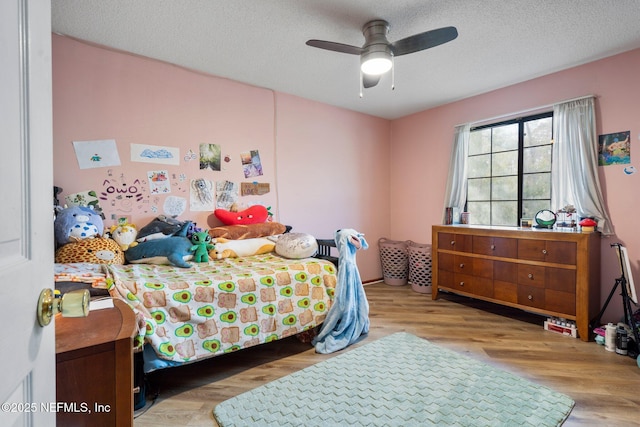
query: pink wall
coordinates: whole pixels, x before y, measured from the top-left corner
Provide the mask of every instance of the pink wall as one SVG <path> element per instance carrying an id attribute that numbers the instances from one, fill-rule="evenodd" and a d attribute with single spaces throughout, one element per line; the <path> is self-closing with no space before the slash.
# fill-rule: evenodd
<path id="1" fill-rule="evenodd" d="M 297 229 L 303 229 L 316 236 L 333 236 L 329 231 L 344 228 L 351 228 L 364 232 L 371 249 L 358 252 L 358 261 L 364 281 L 382 277 L 377 242 L 379 238 L 388 236 L 390 224 L 389 187 L 390 178 L 388 157 L 390 125 L 388 121 L 284 94 L 277 94 L 278 128 L 277 168 L 280 193 L 280 209 L 282 222 L 295 224 Z M 365 266 L 369 266 L 369 274 L 365 276 Z"/>
<path id="2" fill-rule="evenodd" d="M 98 47 L 53 34 L 54 184 L 65 189 L 61 196 L 88 190 L 106 194 L 100 203 L 106 214 L 105 226 L 113 224 L 112 217 L 126 216 L 140 228 L 156 216 L 163 213 L 166 197 L 177 196 L 189 200 L 190 180 L 202 178 L 212 181 L 254 182 L 269 183 L 272 189 L 267 195 L 239 197 L 239 204 L 244 207 L 256 202 L 271 207 L 277 221 L 294 226 L 294 231 L 311 233 L 320 238 L 331 238 L 337 228 L 354 228 L 365 233 L 372 248 L 358 254 L 361 275 L 365 281 L 382 277 L 376 239 L 389 235 L 389 121 L 344 110 L 139 57 Z M 120 166 L 80 169 L 73 146 L 73 141 L 100 140 L 115 139 L 121 162 Z M 180 165 L 171 166 L 130 161 L 130 143 L 180 148 Z M 218 144 L 231 161 L 222 163 L 222 171 L 200 170 L 198 160 L 186 161 L 182 159 L 190 149 L 197 154 L 201 143 Z M 240 162 L 240 152 L 259 149 L 264 172 L 262 176 L 245 179 Z M 172 183 L 170 194 L 152 195 L 145 175 L 152 170 L 167 170 Z M 193 211 L 188 208 L 178 219 L 194 221 L 203 228 L 214 225 L 209 211 Z M 135 187 L 136 193 L 108 192 L 115 188 L 128 190 Z"/>
<path id="3" fill-rule="evenodd" d="M 441 222 L 446 179 L 455 126 L 551 104 L 564 100 L 591 94 L 596 95 L 597 133 L 602 134 L 631 131 L 631 164 L 640 170 L 638 140 L 640 133 L 640 87 L 637 77 L 640 73 L 640 49 L 542 77 L 415 114 L 392 122 L 391 167 L 391 237 L 398 240 L 411 239 L 421 241 L 431 241 L 431 225 Z M 605 199 L 616 235 L 602 240 L 602 257 L 601 294 L 603 304 L 620 272 L 614 249 L 610 248 L 611 243 L 620 242 L 627 246 L 630 255 L 634 277 L 640 280 L 640 236 L 634 223 L 636 212 L 640 211 L 640 198 L 637 193 L 640 182 L 640 174 L 626 175 L 623 171 L 624 166 L 599 166 L 599 175 Z M 616 295 L 605 314 L 605 319 L 617 321 L 622 312 L 620 298 Z"/>
<path id="4" fill-rule="evenodd" d="M 331 237 L 336 228 L 354 228 L 365 233 L 371 249 L 359 253 L 359 265 L 364 281 L 381 277 L 377 241 L 380 237 L 421 242 L 431 241 L 431 225 L 441 221 L 446 176 L 455 125 L 513 113 L 588 94 L 597 94 L 598 134 L 631 130 L 633 154 L 640 131 L 638 124 L 640 88 L 635 78 L 640 70 L 640 49 L 398 119 L 389 121 L 196 72 L 128 54 L 113 51 L 53 35 L 54 120 L 54 179 L 66 194 L 92 189 L 101 192 L 108 185 L 145 179 L 146 171 L 163 167 L 129 161 L 129 143 L 179 147 L 182 155 L 202 143 L 217 143 L 232 160 L 220 172 L 200 171 L 196 161 L 165 168 L 176 175 L 174 196 L 187 188 L 189 179 L 246 181 L 239 166 L 239 152 L 259 149 L 265 173 L 255 181 L 271 183 L 271 192 L 265 196 L 241 198 L 241 204 L 261 203 L 272 207 L 279 221 L 320 237 Z M 606 298 L 619 271 L 610 243 L 621 242 L 629 248 L 635 276 L 640 278 L 640 239 L 632 223 L 640 202 L 634 193 L 640 175 L 624 175 L 622 166 L 599 167 L 601 183 L 616 234 L 602 241 L 602 301 Z M 72 145 L 72 140 L 116 139 L 122 163 L 120 167 L 79 170 Z M 107 214 L 128 215 L 140 227 L 162 211 L 164 196 L 151 196 L 143 191 L 144 203 L 128 204 L 126 199 L 102 202 Z M 209 222 L 209 212 L 187 212 L 179 218 L 190 219 L 205 227 Z M 616 321 L 622 309 L 616 296 L 606 316 Z M 185 182 L 179 182 L 180 174 L 185 174 Z"/>

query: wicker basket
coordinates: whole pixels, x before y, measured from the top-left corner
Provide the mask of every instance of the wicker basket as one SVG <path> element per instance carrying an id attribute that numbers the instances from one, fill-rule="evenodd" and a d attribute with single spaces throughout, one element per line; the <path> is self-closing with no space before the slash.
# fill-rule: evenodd
<path id="1" fill-rule="evenodd" d="M 411 284 L 412 290 L 421 293 L 432 293 L 432 269 L 431 248 L 431 244 L 422 244 L 411 241 L 408 241 L 407 249 L 409 260 L 409 277 L 408 282 Z"/>
<path id="2" fill-rule="evenodd" d="M 409 267 L 408 263 L 407 242 L 403 241 L 395 241 L 384 238 L 380 238 L 378 242 L 380 254 L 384 282 L 388 285 L 395 286 L 407 285 Z"/>

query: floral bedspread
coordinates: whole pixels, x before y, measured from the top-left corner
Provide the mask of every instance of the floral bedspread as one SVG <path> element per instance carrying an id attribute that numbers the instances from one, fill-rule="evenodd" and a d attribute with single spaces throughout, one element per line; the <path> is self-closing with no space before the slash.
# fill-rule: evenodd
<path id="1" fill-rule="evenodd" d="M 159 358 L 179 362 L 189 362 L 279 339 L 310 329 L 322 323 L 332 303 L 336 282 L 336 267 L 328 261 L 312 258 L 297 260 L 282 258 L 273 253 L 245 257 L 225 259 L 193 264 L 189 269 L 148 264 L 111 265 L 106 266 L 111 284 L 109 290 L 112 296 L 125 299 L 145 322 L 140 334 L 146 343 L 152 345 Z"/>

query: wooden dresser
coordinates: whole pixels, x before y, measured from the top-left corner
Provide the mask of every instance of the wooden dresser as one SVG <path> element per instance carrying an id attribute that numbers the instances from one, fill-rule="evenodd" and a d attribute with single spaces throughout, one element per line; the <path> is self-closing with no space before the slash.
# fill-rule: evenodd
<path id="1" fill-rule="evenodd" d="M 432 297 L 437 300 L 440 291 L 446 291 L 546 315 L 575 320 L 579 336 L 584 341 L 588 341 L 591 335 L 589 321 L 600 311 L 600 234 L 524 228 L 467 226 L 463 225 L 433 225 L 432 230 Z"/>
<path id="2" fill-rule="evenodd" d="M 58 404 L 64 406 L 59 408 L 57 414 L 57 426 L 133 426 L 133 337 L 136 331 L 136 323 L 133 311 L 125 302 L 113 299 L 114 307 L 91 311 L 87 318 L 64 318 L 58 315 L 55 320 L 56 334 L 56 396 Z"/>

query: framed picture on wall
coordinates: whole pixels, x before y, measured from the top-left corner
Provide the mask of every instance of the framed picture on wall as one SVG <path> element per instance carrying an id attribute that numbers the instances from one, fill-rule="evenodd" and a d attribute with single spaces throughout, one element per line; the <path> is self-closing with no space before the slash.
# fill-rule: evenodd
<path id="1" fill-rule="evenodd" d="M 598 149 L 598 162 L 599 166 L 603 166 L 615 164 L 630 164 L 630 131 L 622 132 L 601 135 L 599 136 Z"/>

